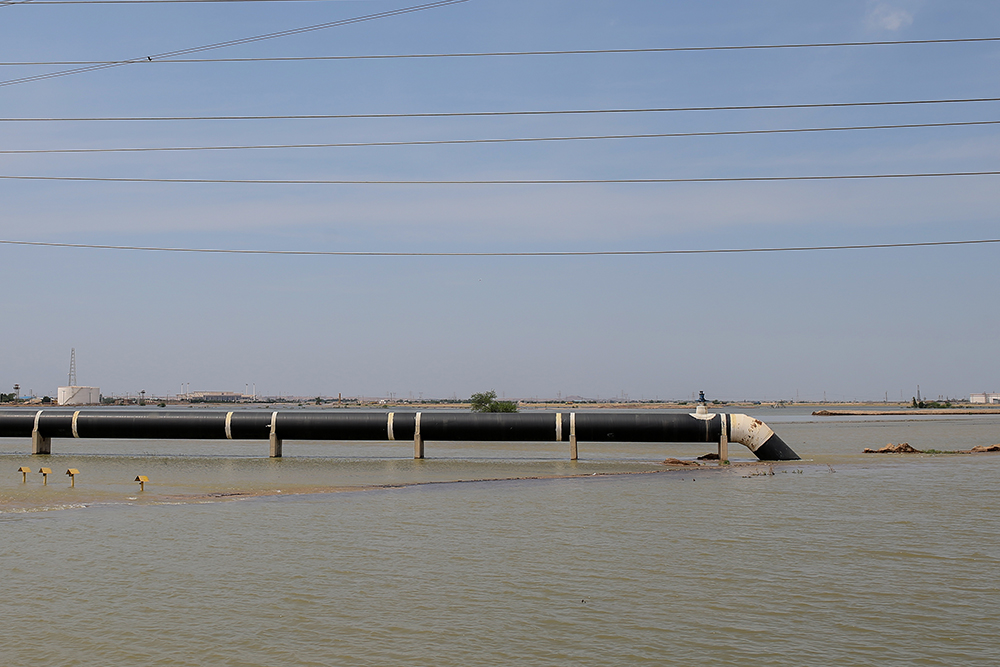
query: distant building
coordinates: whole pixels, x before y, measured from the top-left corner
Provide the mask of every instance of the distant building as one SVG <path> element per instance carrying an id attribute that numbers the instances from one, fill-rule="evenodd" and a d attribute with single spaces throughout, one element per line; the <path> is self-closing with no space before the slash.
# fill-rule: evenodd
<path id="1" fill-rule="evenodd" d="M 100 391 L 100 387 L 76 386 L 57 387 L 57 403 L 60 405 L 80 405 L 99 404 L 101 400 Z"/>
<path id="2" fill-rule="evenodd" d="M 970 394 L 970 403 L 977 404 L 1000 404 L 1000 393 L 979 393 L 979 394 Z"/>
<path id="3" fill-rule="evenodd" d="M 186 397 L 189 401 L 196 402 L 239 402 L 249 398 L 244 395 L 236 392 L 212 391 L 198 391 L 187 394 Z"/>

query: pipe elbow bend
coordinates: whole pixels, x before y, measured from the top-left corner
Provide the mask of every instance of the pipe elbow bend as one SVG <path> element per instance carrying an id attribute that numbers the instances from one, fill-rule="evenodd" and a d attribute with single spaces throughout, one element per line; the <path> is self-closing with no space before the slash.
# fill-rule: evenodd
<path id="1" fill-rule="evenodd" d="M 729 441 L 742 444 L 755 454 L 759 460 L 775 461 L 794 460 L 800 460 L 799 456 L 775 434 L 773 430 L 760 420 L 744 414 L 730 414 L 729 419 Z"/>

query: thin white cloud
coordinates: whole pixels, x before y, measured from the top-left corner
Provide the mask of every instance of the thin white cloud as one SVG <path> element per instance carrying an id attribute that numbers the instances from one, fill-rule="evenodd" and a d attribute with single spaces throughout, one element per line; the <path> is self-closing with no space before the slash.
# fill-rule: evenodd
<path id="1" fill-rule="evenodd" d="M 904 9 L 884 3 L 879 3 L 869 8 L 867 19 L 867 24 L 870 29 L 896 31 L 912 25 L 914 18 L 912 13 Z"/>

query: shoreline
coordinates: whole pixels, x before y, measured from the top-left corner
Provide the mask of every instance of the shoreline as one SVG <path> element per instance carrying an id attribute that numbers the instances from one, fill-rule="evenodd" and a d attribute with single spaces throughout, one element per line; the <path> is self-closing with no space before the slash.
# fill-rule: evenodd
<path id="1" fill-rule="evenodd" d="M 0 504 L 0 521 L 11 517 L 75 510 L 227 503 L 242 501 L 287 498 L 305 499 L 344 493 L 363 493 L 456 485 L 484 484 L 620 478 L 639 476 L 680 474 L 680 478 L 727 475 L 742 478 L 769 477 L 779 473 L 797 473 L 826 469 L 836 472 L 833 466 L 869 466 L 852 455 L 847 459 L 833 462 L 810 459 L 776 462 L 752 461 L 735 461 L 725 466 L 711 462 L 694 465 L 648 462 L 649 469 L 639 469 L 566 474 L 546 474 L 480 477 L 366 484 L 317 485 L 292 490 L 275 488 L 238 490 L 233 489 L 185 494 L 176 493 L 139 495 L 132 492 L 114 500 L 103 494 L 95 497 L 49 499 L 53 504 L 21 505 L 14 503 Z M 913 456 L 885 455 L 871 459 L 884 462 L 905 460 L 920 461 L 960 458 L 981 452 L 955 450 L 951 451 L 920 451 Z"/>
<path id="2" fill-rule="evenodd" d="M 72 510 L 144 506 L 149 507 L 196 504 L 210 504 L 274 498 L 304 498 L 345 493 L 361 493 L 437 486 L 517 482 L 597 479 L 644 475 L 683 473 L 717 474 L 755 468 L 773 469 L 773 464 L 760 462 L 738 462 L 723 466 L 715 464 L 676 465 L 649 462 L 650 469 L 640 469 L 568 474 L 544 474 L 396 482 L 371 484 L 321 485 L 291 490 L 274 488 L 204 492 L 188 494 L 125 494 L 122 498 L 86 497 L 40 505 L 16 507 L 0 505 L 0 517 Z"/>

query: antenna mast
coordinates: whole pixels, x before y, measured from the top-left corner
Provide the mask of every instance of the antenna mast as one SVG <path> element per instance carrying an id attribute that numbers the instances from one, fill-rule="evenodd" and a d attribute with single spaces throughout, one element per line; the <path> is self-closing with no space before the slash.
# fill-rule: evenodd
<path id="1" fill-rule="evenodd" d="M 68 386 L 77 386 L 77 376 L 76 369 L 75 352 L 75 348 L 71 348 L 71 356 L 69 372 L 68 377 Z"/>

